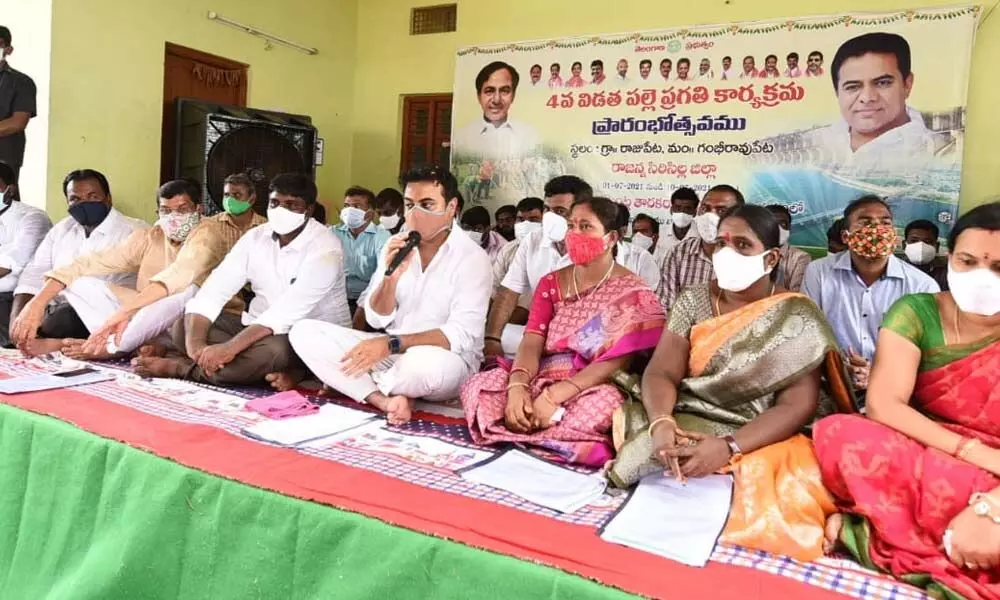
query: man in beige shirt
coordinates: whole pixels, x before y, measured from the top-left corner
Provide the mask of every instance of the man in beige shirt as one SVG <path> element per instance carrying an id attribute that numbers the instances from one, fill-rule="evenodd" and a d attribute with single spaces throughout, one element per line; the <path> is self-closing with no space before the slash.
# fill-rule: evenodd
<path id="1" fill-rule="evenodd" d="M 68 266 L 47 273 L 44 287 L 21 312 L 13 330 L 15 343 L 26 353 L 37 354 L 60 350 L 69 357 L 85 359 L 103 359 L 120 352 L 129 353 L 166 332 L 183 314 L 185 303 L 195 295 L 196 289 L 220 262 L 243 233 L 265 220 L 249 210 L 240 215 L 225 213 L 213 218 L 201 219 L 201 188 L 196 182 L 175 179 L 159 188 L 159 219 L 151 229 L 135 232 L 123 242 L 106 250 L 80 257 Z M 61 291 L 91 333 L 89 340 L 38 340 L 37 331 L 47 303 Z M 136 289 L 110 284 L 98 278 L 117 273 L 136 273 Z M 227 311 L 239 315 L 243 309 L 243 302 L 234 297 L 226 306 Z"/>

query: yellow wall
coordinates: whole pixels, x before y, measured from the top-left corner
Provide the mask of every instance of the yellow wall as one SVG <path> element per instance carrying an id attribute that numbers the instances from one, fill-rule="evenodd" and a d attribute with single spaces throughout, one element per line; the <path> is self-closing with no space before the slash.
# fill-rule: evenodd
<path id="1" fill-rule="evenodd" d="M 328 201 L 340 195 L 349 178 L 353 72 L 353 57 L 355 50 L 356 4 L 355 0 L 54 0 L 53 20 L 51 128 L 49 147 L 47 205 L 54 219 L 65 215 L 65 201 L 60 190 L 62 176 L 73 168 L 90 167 L 105 171 L 111 182 L 116 206 L 132 216 L 151 219 L 155 210 L 155 190 L 159 183 L 164 46 L 167 41 L 250 64 L 248 106 L 310 115 L 326 143 L 326 164 L 318 170 L 320 197 Z M 314 57 L 278 45 L 267 51 L 262 40 L 206 19 L 209 10 L 320 50 Z"/>
<path id="2" fill-rule="evenodd" d="M 458 1 L 458 32 L 438 35 L 408 36 L 410 7 L 433 3 L 410 0 L 362 0 L 359 5 L 358 19 L 359 43 L 355 62 L 353 182 L 375 188 L 393 183 L 399 165 L 402 94 L 451 92 L 455 48 L 468 45 L 537 39 L 566 35 L 642 30 L 679 26 L 866 10 L 873 11 L 925 7 L 956 3 L 913 0 L 839 0 L 825 2 L 813 9 L 799 0 L 704 0 L 692 2 L 645 0 L 616 0 L 609 2 L 570 0 L 510 0 L 500 3 L 477 0 Z M 980 26 L 974 53 L 970 88 L 962 199 L 962 208 L 1000 197 L 1000 153 L 993 150 L 992 141 L 1000 130 L 1000 86 L 995 67 L 1000 63 L 1000 16 L 994 15 Z"/>

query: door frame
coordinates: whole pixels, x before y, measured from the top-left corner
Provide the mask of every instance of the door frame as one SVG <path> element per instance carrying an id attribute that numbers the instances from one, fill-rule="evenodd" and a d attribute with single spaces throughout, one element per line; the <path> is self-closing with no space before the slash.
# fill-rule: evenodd
<path id="1" fill-rule="evenodd" d="M 161 97 L 166 90 L 166 82 L 167 74 L 166 63 L 170 55 L 183 59 L 199 62 L 215 68 L 229 70 L 239 70 L 244 73 L 237 90 L 238 100 L 238 105 L 245 107 L 247 103 L 250 65 L 227 58 L 205 52 L 192 48 L 172 43 L 165 41 Z M 172 165 L 175 158 L 172 154 L 172 149 L 167 147 L 168 141 L 173 141 L 173 145 L 176 146 L 176 131 L 170 132 L 164 131 L 163 124 L 167 110 L 173 110 L 166 106 L 165 98 L 161 98 L 164 105 L 164 114 L 161 114 L 161 182 L 173 167 L 167 164 Z M 176 130 L 176 118 L 173 126 Z"/>
<path id="2" fill-rule="evenodd" d="M 410 120 L 410 114 L 409 105 L 411 101 L 416 101 L 447 102 L 453 105 L 453 93 L 449 92 L 438 92 L 434 93 L 427 93 L 405 94 L 401 96 L 402 124 L 401 130 L 399 172 L 404 173 L 409 148 L 407 135 L 409 130 Z M 428 127 L 429 137 L 433 139 L 436 128 L 436 111 L 430 111 Z M 449 141 L 451 136 L 449 133 Z"/>

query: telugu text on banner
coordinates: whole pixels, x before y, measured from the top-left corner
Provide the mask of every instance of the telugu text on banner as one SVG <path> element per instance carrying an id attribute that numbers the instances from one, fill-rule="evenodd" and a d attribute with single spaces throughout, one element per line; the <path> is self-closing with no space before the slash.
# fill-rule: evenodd
<path id="1" fill-rule="evenodd" d="M 458 52 L 453 110 L 452 165 L 468 202 L 494 209 L 527 196 L 541 196 L 545 180 L 559 174 L 577 174 L 591 183 L 597 193 L 629 205 L 632 217 L 643 212 L 669 223 L 670 195 L 685 185 L 701 193 L 718 184 L 733 184 L 754 204 L 780 204 L 790 208 L 794 221 L 792 244 L 826 247 L 826 230 L 850 201 L 868 193 L 889 199 L 898 226 L 916 219 L 932 220 L 946 233 L 954 219 L 958 203 L 971 50 L 980 7 L 968 6 L 872 14 L 801 18 L 462 48 Z"/>

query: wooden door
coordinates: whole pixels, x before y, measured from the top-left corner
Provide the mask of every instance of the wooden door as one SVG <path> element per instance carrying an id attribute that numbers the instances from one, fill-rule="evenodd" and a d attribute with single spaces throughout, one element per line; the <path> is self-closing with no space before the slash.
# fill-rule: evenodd
<path id="1" fill-rule="evenodd" d="M 174 101 L 178 98 L 190 98 L 211 102 L 245 107 L 247 100 L 247 81 L 248 65 L 167 42 L 165 50 L 161 147 L 161 182 L 174 178 L 174 164 L 176 137 Z"/>
<path id="2" fill-rule="evenodd" d="M 411 95 L 403 97 L 403 132 L 400 171 L 405 172 L 412 168 L 428 165 L 440 165 L 448 167 L 450 163 L 450 151 L 452 94 L 435 94 L 433 95 Z"/>

